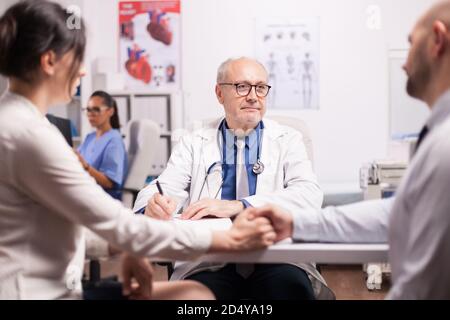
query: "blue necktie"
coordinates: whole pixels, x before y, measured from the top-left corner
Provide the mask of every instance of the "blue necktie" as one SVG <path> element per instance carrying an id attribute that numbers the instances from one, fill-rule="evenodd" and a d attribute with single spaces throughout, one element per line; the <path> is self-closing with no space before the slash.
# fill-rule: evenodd
<path id="1" fill-rule="evenodd" d="M 417 151 L 419 147 L 428 133 L 428 131 L 429 131 L 427 126 L 424 126 L 419 134 L 419 136 L 416 145 L 415 149 L 414 154 L 418 152 Z"/>

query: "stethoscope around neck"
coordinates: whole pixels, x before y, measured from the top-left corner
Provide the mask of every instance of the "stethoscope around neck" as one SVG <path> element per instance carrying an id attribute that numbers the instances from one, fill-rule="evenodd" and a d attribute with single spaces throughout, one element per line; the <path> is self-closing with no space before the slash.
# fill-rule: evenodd
<path id="1" fill-rule="evenodd" d="M 219 166 L 223 169 L 224 159 L 226 156 L 226 147 L 225 134 L 223 134 L 225 125 L 225 118 L 221 123 L 217 131 L 217 140 L 218 146 L 221 151 L 221 160 L 215 162 L 210 165 L 206 171 L 206 175 L 201 187 L 199 195 L 199 201 L 205 185 L 207 183 L 208 177 L 211 173 L 214 168 Z M 264 171 L 265 167 L 261 160 L 261 156 L 263 136 L 263 132 L 264 126 L 261 121 L 258 125 L 260 130 L 256 130 L 257 136 L 257 141 L 258 145 L 257 150 L 257 158 L 256 162 L 252 165 L 252 172 L 256 175 L 261 175 Z M 214 197 L 215 200 L 222 189 L 226 176 L 226 171 L 222 170 L 221 174 L 222 176 L 221 183 Z"/>

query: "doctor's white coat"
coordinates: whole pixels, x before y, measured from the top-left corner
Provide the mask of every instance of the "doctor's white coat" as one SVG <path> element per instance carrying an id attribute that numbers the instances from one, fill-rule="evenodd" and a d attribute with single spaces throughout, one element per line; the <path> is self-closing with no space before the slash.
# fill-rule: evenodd
<path id="1" fill-rule="evenodd" d="M 264 172 L 258 175 L 257 182 L 256 195 L 245 198 L 252 206 L 257 207 L 267 204 L 275 204 L 294 214 L 303 209 L 321 209 L 323 195 L 309 161 L 301 133 L 289 127 L 281 125 L 271 120 L 265 119 L 261 153 L 261 161 L 265 166 Z M 208 168 L 217 162 L 221 163 L 221 139 L 218 128 L 223 118 L 214 121 L 188 135 L 182 137 L 179 143 L 175 146 L 166 168 L 158 179 L 165 193 L 179 201 L 177 210 L 204 198 L 214 198 L 217 193 L 219 199 L 222 180 L 220 165 L 214 166 L 207 176 Z M 182 279 L 192 274 L 205 270 L 219 270 L 224 264 L 193 262 L 177 262 L 171 280 Z M 300 263 L 296 265 L 306 271 L 310 277 L 317 298 L 332 298 L 333 294 L 326 286 L 324 280 L 313 264 Z M 141 191 L 138 196 L 133 211 L 138 211 L 146 206 L 148 201 L 157 190 L 156 186 L 153 182 Z M 307 210 L 313 214 L 315 210 Z"/>

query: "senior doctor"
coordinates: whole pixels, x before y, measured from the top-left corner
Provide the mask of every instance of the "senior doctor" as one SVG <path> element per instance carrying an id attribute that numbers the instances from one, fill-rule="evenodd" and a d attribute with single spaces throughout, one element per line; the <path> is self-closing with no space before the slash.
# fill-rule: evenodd
<path id="1" fill-rule="evenodd" d="M 271 202 L 292 212 L 321 207 L 323 197 L 308 157 L 301 133 L 270 120 L 263 119 L 266 109 L 266 98 L 270 91 L 267 72 L 262 64 L 250 58 L 244 57 L 225 61 L 219 66 L 215 90 L 218 100 L 224 109 L 226 115 L 183 137 L 174 149 L 166 169 L 158 179 L 164 194 L 159 193 L 155 183 L 151 183 L 139 193 L 133 210 L 158 219 L 170 219 L 182 210 L 181 218 L 194 220 L 209 216 L 231 218 L 247 207 L 260 207 Z M 231 264 L 176 263 L 172 279 L 190 279 L 198 281 L 208 287 L 218 299 L 313 299 L 317 297 L 328 297 L 333 296 L 313 264 L 259 264 L 255 265 Z"/>

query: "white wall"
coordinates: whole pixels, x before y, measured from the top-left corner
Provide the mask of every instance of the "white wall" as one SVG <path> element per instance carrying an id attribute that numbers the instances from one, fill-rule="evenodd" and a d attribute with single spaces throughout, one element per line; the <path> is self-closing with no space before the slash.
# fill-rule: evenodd
<path id="1" fill-rule="evenodd" d="M 417 18 L 435 1 L 430 0 L 257 0 L 182 0 L 182 80 L 185 122 L 217 116 L 223 112 L 214 95 L 214 88 L 217 65 L 229 56 L 254 55 L 254 18 L 259 17 L 301 17 L 320 16 L 320 32 L 320 111 L 290 111 L 290 115 L 303 118 L 309 125 L 313 135 L 315 151 L 315 166 L 320 182 L 356 182 L 360 165 L 375 158 L 385 157 L 389 131 L 388 124 L 389 104 L 388 79 L 388 49 L 408 48 L 407 36 Z M 89 70 L 91 62 L 98 57 L 111 57 L 117 60 L 118 28 L 118 0 L 65 0 L 64 3 L 82 3 L 83 15 L 87 22 L 89 39 L 86 61 Z M 370 30 L 365 26 L 368 18 L 366 11 L 369 5 L 377 5 L 381 8 L 382 30 Z M 83 81 L 83 104 L 85 104 L 92 87 L 90 75 Z M 89 129 L 84 121 L 83 134 Z"/>
<path id="2" fill-rule="evenodd" d="M 6 9 L 10 7 L 13 4 L 17 2 L 17 0 L 2 0 L 0 3 L 0 14 L 3 14 Z"/>
<path id="3" fill-rule="evenodd" d="M 380 1 L 348 0 L 283 1 L 254 0 L 229 0 L 225 1 L 196 0 L 183 2 L 183 87 L 186 95 L 185 106 L 189 120 L 217 115 L 221 112 L 220 107 L 210 107 L 217 104 L 213 92 L 216 66 L 230 55 L 254 55 L 254 18 L 261 16 L 302 17 L 319 16 L 321 21 L 320 32 L 321 41 L 320 72 L 320 111 L 289 112 L 289 114 L 303 118 L 309 124 L 313 135 L 316 160 L 315 167 L 321 182 L 333 182 L 354 181 L 358 180 L 358 170 L 362 162 L 385 156 L 388 137 L 388 73 L 387 50 L 391 48 L 407 48 L 407 35 L 417 17 L 433 1 L 427 0 L 390 0 Z M 368 30 L 366 8 L 372 4 L 380 5 L 383 28 L 379 31 Z"/>
<path id="4" fill-rule="evenodd" d="M 315 168 L 321 182 L 357 182 L 359 168 L 363 162 L 385 157 L 389 138 L 388 117 L 389 113 L 388 70 L 388 49 L 408 48 L 407 36 L 417 18 L 435 1 L 428 0 L 276 0 L 183 0 L 182 5 L 182 82 L 184 101 L 185 124 L 200 119 L 218 116 L 223 112 L 214 95 L 214 88 L 217 65 L 229 56 L 254 55 L 254 21 L 256 17 L 302 17 L 319 16 L 321 21 L 320 32 L 320 111 L 291 111 L 289 115 L 300 117 L 307 121 L 312 132 L 315 150 Z M 118 9 L 118 0 L 84 1 L 90 9 L 84 14 L 91 32 L 91 47 L 90 58 L 108 56 L 117 59 Z M 368 18 L 366 11 L 369 5 L 377 5 L 381 8 L 382 30 L 370 30 L 365 26 Z"/>

